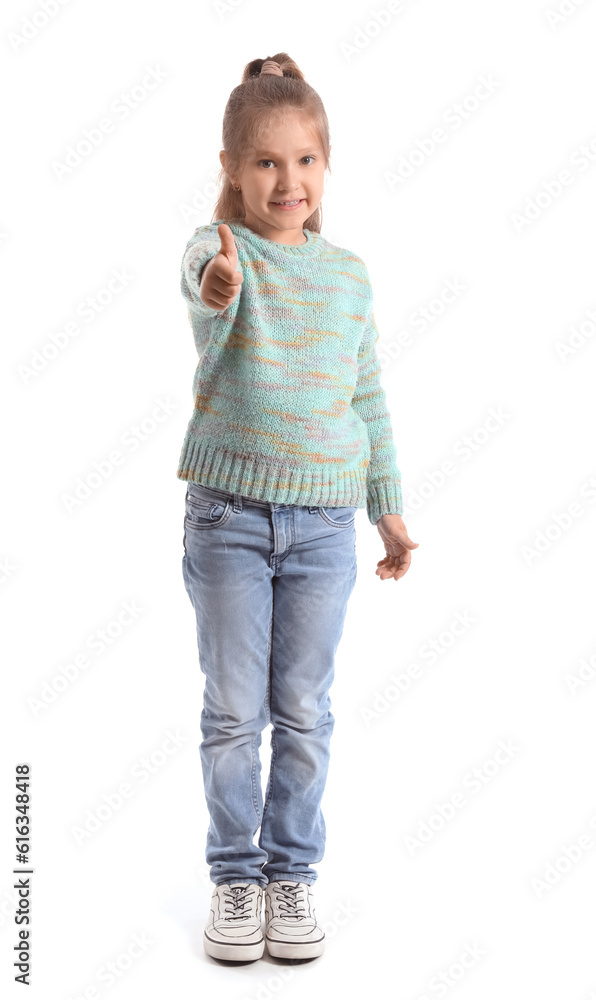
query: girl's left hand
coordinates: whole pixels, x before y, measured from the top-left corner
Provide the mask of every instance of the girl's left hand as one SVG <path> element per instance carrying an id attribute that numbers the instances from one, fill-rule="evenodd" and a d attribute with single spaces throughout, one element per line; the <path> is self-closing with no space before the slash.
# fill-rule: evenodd
<path id="1" fill-rule="evenodd" d="M 418 547 L 419 543 L 413 542 L 409 537 L 401 515 L 397 514 L 385 514 L 380 517 L 376 524 L 384 544 L 387 555 L 377 563 L 376 574 L 383 580 L 391 578 L 398 581 L 407 571 L 411 562 L 411 549 Z"/>

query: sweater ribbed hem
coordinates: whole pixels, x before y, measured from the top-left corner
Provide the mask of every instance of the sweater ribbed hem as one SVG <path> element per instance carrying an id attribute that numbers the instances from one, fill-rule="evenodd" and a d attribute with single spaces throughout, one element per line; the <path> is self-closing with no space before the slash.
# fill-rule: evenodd
<path id="1" fill-rule="evenodd" d="M 285 467 L 280 464 L 274 465 L 261 456 L 239 456 L 189 437 L 183 445 L 176 477 L 182 480 L 200 482 L 204 485 L 275 503 L 334 507 L 351 506 L 366 508 L 369 521 L 374 525 L 383 514 L 390 513 L 403 514 L 401 480 L 390 477 L 367 484 L 365 471 L 349 470 L 330 482 L 328 467 L 313 472 Z"/>
<path id="2" fill-rule="evenodd" d="M 330 477 L 329 466 L 322 466 L 320 470 L 303 470 L 288 467 L 259 455 L 239 455 L 189 437 L 184 443 L 176 476 L 181 480 L 199 482 L 205 485 L 250 497 L 276 503 L 306 506 L 353 506 L 364 509 L 367 505 L 366 470 L 350 470 Z"/>

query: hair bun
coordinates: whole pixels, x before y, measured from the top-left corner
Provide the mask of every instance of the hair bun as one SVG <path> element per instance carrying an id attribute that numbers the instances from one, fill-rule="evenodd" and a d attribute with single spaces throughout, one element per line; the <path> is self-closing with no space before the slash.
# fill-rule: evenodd
<path id="1" fill-rule="evenodd" d="M 287 52 L 277 52 L 274 56 L 263 59 L 260 58 L 252 60 L 244 67 L 241 83 L 244 84 L 249 80 L 268 75 L 273 75 L 288 79 L 300 80 L 305 82 L 303 73 Z"/>
<path id="2" fill-rule="evenodd" d="M 264 75 L 268 74 L 280 76 L 283 76 L 283 70 L 278 62 L 272 59 L 268 59 L 263 62 L 259 75 Z"/>

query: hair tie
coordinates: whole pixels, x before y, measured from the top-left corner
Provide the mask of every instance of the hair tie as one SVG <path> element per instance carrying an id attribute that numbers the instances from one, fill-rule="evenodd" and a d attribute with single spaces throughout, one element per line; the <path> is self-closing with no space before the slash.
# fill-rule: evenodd
<path id="1" fill-rule="evenodd" d="M 259 75 L 263 75 L 267 74 L 274 75 L 283 76 L 283 71 L 279 63 L 271 59 L 269 59 L 264 61 Z"/>

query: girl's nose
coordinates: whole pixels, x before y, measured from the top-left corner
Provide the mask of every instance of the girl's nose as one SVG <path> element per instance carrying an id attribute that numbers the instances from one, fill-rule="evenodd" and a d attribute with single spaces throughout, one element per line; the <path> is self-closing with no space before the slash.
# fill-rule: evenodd
<path id="1" fill-rule="evenodd" d="M 298 186 L 297 182 L 290 173 L 286 173 L 288 174 L 282 175 L 278 181 L 278 187 L 281 193 L 290 193 L 296 190 Z"/>

